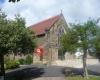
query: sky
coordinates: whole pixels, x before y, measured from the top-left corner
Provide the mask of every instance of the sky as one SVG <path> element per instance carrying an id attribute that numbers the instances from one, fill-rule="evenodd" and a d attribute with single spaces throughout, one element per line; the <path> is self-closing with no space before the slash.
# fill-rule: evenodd
<path id="1" fill-rule="evenodd" d="M 100 17 L 100 0 L 20 0 L 20 2 L 12 3 L 10 2 L 9 4 L 8 0 L 0 0 L 0 9 L 1 7 L 3 11 L 8 15 L 7 18 L 10 19 L 14 19 L 15 14 L 19 14 L 26 19 L 26 25 L 29 26 L 38 22 L 45 19 L 49 18 L 49 17 L 57 15 L 61 13 L 61 10 L 65 18 L 67 23 L 82 23 L 88 20 L 89 18 L 96 19 Z"/>

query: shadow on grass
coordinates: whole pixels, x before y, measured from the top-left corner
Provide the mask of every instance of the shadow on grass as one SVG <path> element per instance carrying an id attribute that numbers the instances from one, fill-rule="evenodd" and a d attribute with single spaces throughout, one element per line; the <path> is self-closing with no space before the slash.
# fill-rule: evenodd
<path id="1" fill-rule="evenodd" d="M 32 79 L 35 78 L 40 77 L 44 72 L 43 68 L 32 67 L 30 68 L 20 69 L 6 73 L 5 80 L 31 80 L 32 77 Z"/>
<path id="2" fill-rule="evenodd" d="M 81 68 L 75 68 L 67 67 L 63 69 L 62 73 L 66 76 L 71 76 L 69 75 L 73 76 L 78 75 L 83 76 L 83 69 Z M 89 75 L 93 75 L 100 76 L 100 73 L 95 71 L 89 70 L 88 71 Z"/>

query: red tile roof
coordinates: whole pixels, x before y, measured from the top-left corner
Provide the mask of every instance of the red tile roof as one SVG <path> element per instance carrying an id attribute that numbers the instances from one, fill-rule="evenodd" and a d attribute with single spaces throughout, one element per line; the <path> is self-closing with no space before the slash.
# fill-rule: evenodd
<path id="1" fill-rule="evenodd" d="M 45 34 L 45 29 L 50 29 L 54 23 L 55 23 L 58 19 L 59 21 L 60 15 L 56 15 L 58 16 L 54 16 L 48 19 L 42 21 L 38 23 L 31 26 L 30 27 L 31 30 L 34 31 L 35 35 L 38 35 Z"/>

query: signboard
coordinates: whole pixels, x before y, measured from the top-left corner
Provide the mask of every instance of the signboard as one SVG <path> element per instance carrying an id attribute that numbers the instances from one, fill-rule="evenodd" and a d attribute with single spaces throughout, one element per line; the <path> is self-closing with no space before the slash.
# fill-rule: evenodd
<path id="1" fill-rule="evenodd" d="M 35 53 L 39 56 L 43 56 L 44 52 L 44 51 L 43 47 L 38 47 L 35 49 Z"/>

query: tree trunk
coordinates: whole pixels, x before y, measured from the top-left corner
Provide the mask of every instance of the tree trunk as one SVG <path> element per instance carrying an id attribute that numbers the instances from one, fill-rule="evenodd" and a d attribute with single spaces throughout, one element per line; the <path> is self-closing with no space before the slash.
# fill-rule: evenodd
<path id="1" fill-rule="evenodd" d="M 4 55 L 0 55 L 0 61 L 1 69 L 0 67 L 1 71 L 1 76 L 4 78 L 5 74 L 4 61 Z M 4 80 L 4 79 L 3 79 L 3 80 Z"/>
<path id="2" fill-rule="evenodd" d="M 87 78 L 88 78 L 88 73 L 86 61 L 87 57 L 87 50 L 84 50 L 83 59 L 83 76 Z"/>

